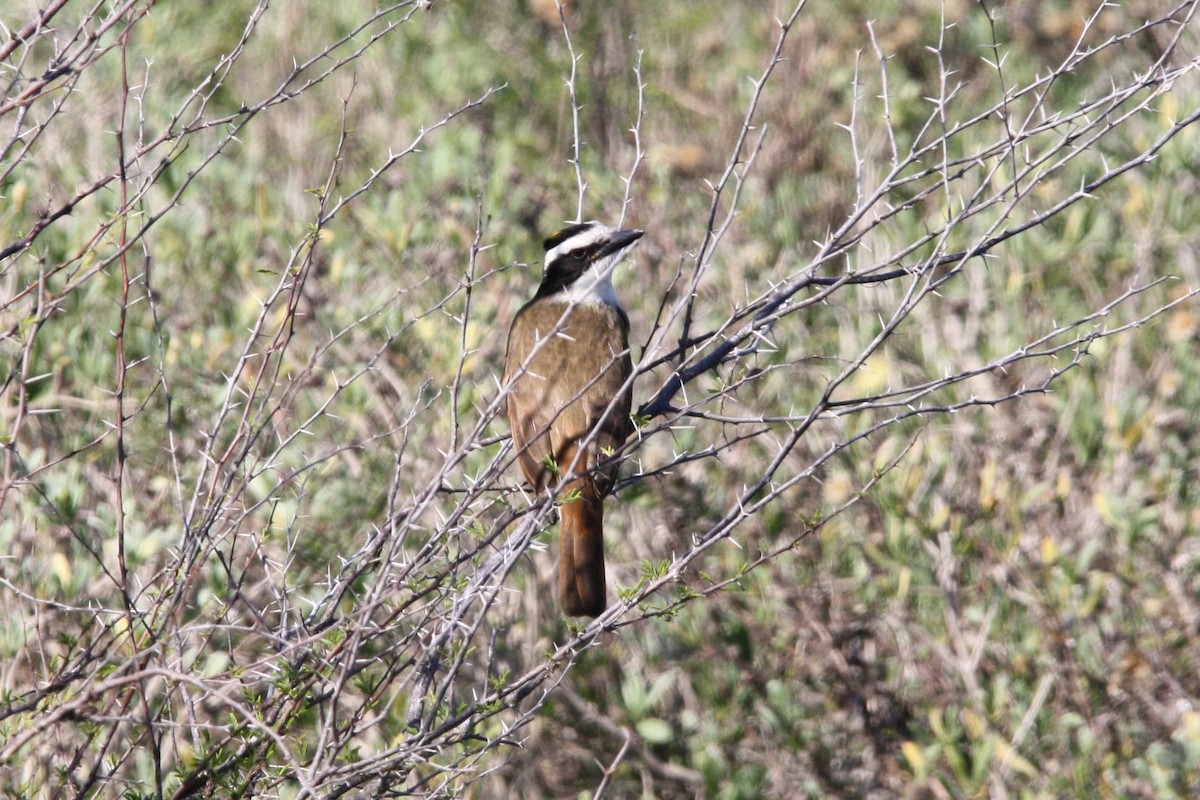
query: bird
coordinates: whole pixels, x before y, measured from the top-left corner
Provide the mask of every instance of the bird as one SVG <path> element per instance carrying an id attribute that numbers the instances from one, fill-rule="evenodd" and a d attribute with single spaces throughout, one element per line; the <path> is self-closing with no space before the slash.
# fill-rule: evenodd
<path id="1" fill-rule="evenodd" d="M 565 615 L 597 617 L 607 606 L 603 542 L 603 500 L 612 488 L 617 469 L 611 457 L 631 435 L 632 363 L 628 342 L 629 317 L 615 294 L 612 272 L 645 233 L 639 229 L 615 229 L 594 220 L 567 226 L 545 239 L 544 271 L 536 294 L 517 311 L 510 328 L 505 357 L 504 385 L 508 387 L 507 410 L 517 461 L 527 482 L 539 493 L 555 489 L 564 478 L 568 480 L 559 491 L 560 532 L 559 599 Z"/>

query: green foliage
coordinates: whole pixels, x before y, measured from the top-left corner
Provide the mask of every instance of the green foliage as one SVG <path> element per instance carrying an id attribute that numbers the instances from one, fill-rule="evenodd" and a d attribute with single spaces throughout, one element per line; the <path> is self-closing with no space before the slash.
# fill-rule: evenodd
<path id="1" fill-rule="evenodd" d="M 387 763 L 401 784 L 434 796 L 579 796 L 609 779 L 607 796 L 750 798 L 848 796 L 1192 797 L 1200 787 L 1197 495 L 1200 318 L 1189 300 L 1125 335 L 987 372 L 929 395 L 940 406 L 1009 395 L 1071 365 L 1047 393 L 882 425 L 899 407 L 815 419 L 775 477 L 785 481 L 825 457 L 830 443 L 862 435 L 674 573 L 674 559 L 732 510 L 771 496 L 776 482 L 748 491 L 835 377 L 883 327 L 908 284 L 844 288 L 764 329 L 757 353 L 699 378 L 687 390 L 703 410 L 748 422 L 687 419 L 665 433 L 646 415 L 627 475 L 696 455 L 628 485 L 607 506 L 611 593 L 652 617 L 616 628 L 577 653 L 556 650 L 586 624 L 558 619 L 547 597 L 552 557 L 536 544 L 505 575 L 486 624 L 444 644 L 432 637 L 530 503 L 503 485 L 464 511 L 456 499 L 494 468 L 504 426 L 486 417 L 501 369 L 504 324 L 537 283 L 540 234 L 575 214 L 570 112 L 562 82 L 571 65 L 552 3 L 433 3 L 312 88 L 299 88 L 381 30 L 360 31 L 295 77 L 290 70 L 353 32 L 374 6 L 354 0 L 323 6 L 274 5 L 248 30 L 252 2 L 160 4 L 129 31 L 125 78 L 139 88 L 125 147 L 174 118 L 224 119 L 183 136 L 143 196 L 122 212 L 119 180 L 90 195 L 0 266 L 4 286 L 3 495 L 0 747 L 11 747 L 0 793 L 45 798 L 58 786 L 92 796 L 123 796 L 85 781 L 93 763 L 130 797 L 168 796 L 192 780 L 213 796 L 289 795 L 333 730 L 349 742 L 324 764 L 353 765 L 411 740 L 420 745 Z M 718 329 L 734 309 L 787 278 L 852 209 L 858 167 L 845 130 L 858 97 L 860 165 L 868 184 L 890 168 L 868 19 L 888 60 L 888 111 L 898 149 L 926 142 L 940 54 L 960 84 L 949 127 L 1059 64 L 1077 35 L 1080 3 L 1008 3 L 995 31 L 977 3 L 815 5 L 802 16 L 756 118 L 762 139 L 733 223 L 697 291 L 695 331 Z M 629 220 L 648 230 L 633 273 L 618 276 L 640 351 L 667 287 L 683 291 L 720 174 L 778 27 L 758 3 L 567 4 L 579 75 L 587 217 L 615 218 L 633 156 L 637 50 L 642 49 L 647 160 L 634 182 Z M 1155 309 L 1195 284 L 1197 130 L 1189 129 L 1120 181 L 1005 243 L 940 287 L 831 394 L 836 401 L 879 394 L 999 359 L 1102 306 L 1139 279 L 1178 274 L 1139 299 Z M 106 56 L 84 71 L 56 126 L 0 157 L 0 248 L 113 168 L 121 60 Z M 989 118 L 905 170 L 888 203 L 903 210 L 837 270 L 864 266 L 942 226 L 963 202 L 953 191 L 923 193 L 920 172 L 983 147 L 1002 129 Z M 1012 103 L 1010 121 L 1081 104 L 1145 62 L 1140 38 Z M 1156 109 L 1094 149 L 1113 164 L 1149 146 L 1198 100 L 1182 85 L 1154 99 Z M 1025 182 L 1041 209 L 1097 177 L 1099 158 Z M 373 174 L 466 100 L 503 85 L 488 101 L 437 130 L 376 179 Z M 1147 2 L 1101 14 L 1099 39 L 1133 29 Z M 948 249 L 971 246 L 995 218 L 981 215 L 948 233 Z M 548 663 L 555 694 L 505 694 Z M 123 333 L 124 374 L 116 345 L 124 265 L 134 277 Z M 1127 321 L 1121 308 L 1053 341 Z M 295 96 L 243 116 L 285 82 Z M 639 401 L 667 375 L 665 365 L 638 380 Z M 338 583 L 373 541 L 384 541 L 363 570 Z M 121 262 L 121 239 L 155 222 Z M 367 189 L 327 221 L 319 216 L 361 186 Z M 29 64 L 53 57 L 48 39 L 36 40 Z M 226 74 L 218 65 L 244 41 L 245 53 Z M 1004 57 L 1003 82 L 986 60 Z"/>

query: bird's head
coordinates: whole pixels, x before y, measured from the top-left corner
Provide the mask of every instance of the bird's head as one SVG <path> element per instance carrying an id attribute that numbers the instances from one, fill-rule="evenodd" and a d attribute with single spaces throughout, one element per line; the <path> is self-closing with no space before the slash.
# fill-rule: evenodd
<path id="1" fill-rule="evenodd" d="M 576 290 L 601 295 L 600 299 L 607 299 L 606 294 L 611 294 L 611 277 L 613 269 L 627 254 L 644 232 L 639 229 L 613 229 L 595 220 L 568 226 L 547 238 L 544 243 L 546 251 L 543 278 L 537 296 L 544 297 L 566 290 Z M 580 300 L 591 299 L 581 295 Z"/>

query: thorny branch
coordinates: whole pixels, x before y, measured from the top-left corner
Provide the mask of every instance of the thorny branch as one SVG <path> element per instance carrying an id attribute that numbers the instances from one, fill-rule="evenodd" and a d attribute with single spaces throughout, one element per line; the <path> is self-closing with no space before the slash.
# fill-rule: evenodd
<path id="1" fill-rule="evenodd" d="M 535 658 L 516 656 L 504 633 L 524 601 L 526 619 L 552 616 L 512 580 L 554 517 L 556 500 L 512 490 L 511 450 L 495 425 L 505 387 L 483 397 L 474 391 L 484 293 L 507 267 L 488 267 L 491 210 L 476 199 L 474 226 L 461 243 L 461 272 L 447 285 L 426 274 L 375 298 L 351 321 L 321 329 L 320 279 L 330 238 L 442 129 L 461 124 L 505 87 L 500 83 L 449 109 L 358 173 L 351 170 L 353 85 L 342 96 L 341 127 L 324 152 L 305 231 L 292 237 L 246 331 L 213 359 L 221 384 L 205 398 L 175 365 L 172 341 L 190 334 L 164 311 L 164 279 L 152 273 L 153 228 L 207 188 L 207 175 L 275 108 L 303 101 L 409 22 L 427 3 L 404 2 L 373 12 L 285 73 L 272 89 L 231 112 L 219 110 L 221 91 L 257 41 L 269 4 L 253 7 L 237 40 L 162 116 L 149 115 L 151 66 L 135 85 L 129 42 L 157 4 L 130 0 L 68 24 L 58 0 L 0 41 L 4 79 L 0 115 L 12 131 L 0 144 L 0 187 L 41 158 L 50 134 L 77 119 L 81 78 L 116 58 L 122 83 L 113 157 L 81 184 L 50 200 L 0 244 L 0 340 L 8 367 L 1 387 L 5 432 L 0 508 L 31 502 L 95 563 L 97 576 L 85 601 L 45 600 L 16 571 L 0 574 L 4 594 L 37 626 L 0 710 L 13 732 L 0 743 L 0 764 L 33 757 L 63 768 L 80 798 L 136 783 L 159 796 L 189 797 L 239 787 L 230 796 L 253 797 L 286 784 L 302 797 L 362 796 L 468 785 L 486 770 L 486 754 L 514 746 L 583 651 L 608 634 L 724 590 L 745 574 L 696 577 L 712 550 L 868 438 L 896 429 L 908 443 L 842 502 L 814 513 L 746 562 L 747 572 L 772 561 L 852 506 L 898 465 L 928 420 L 1047 392 L 1101 340 L 1131 331 L 1196 296 L 1194 286 L 1163 302 L 1153 291 L 1170 279 L 1148 269 L 1089 314 L 1029 335 L 1024 347 L 939 376 L 889 377 L 884 389 L 860 390 L 852 379 L 954 281 L 967 279 L 1003 248 L 1148 164 L 1200 118 L 1200 108 L 1186 110 L 1137 150 L 1114 158 L 1109 144 L 1198 71 L 1179 43 L 1194 26 L 1196 2 L 1182 2 L 1135 29 L 1101 39 L 1090 17 L 1069 56 L 1029 83 L 1008 78 L 990 10 L 996 94 L 985 108 L 967 103 L 940 30 L 932 107 L 913 135 L 895 122 L 887 53 L 868 26 L 879 81 L 857 59 L 847 131 L 854 160 L 854 194 L 844 221 L 768 285 L 748 286 L 745 302 L 704 308 L 701 291 L 717 272 L 768 136 L 763 110 L 806 6 L 801 0 L 780 23 L 699 226 L 686 232 L 700 242 L 666 295 L 638 363 L 639 433 L 617 456 L 634 466 L 623 487 L 725 456 L 752 442 L 768 453 L 756 478 L 730 493 L 724 511 L 651 568 L 594 622 L 564 631 Z M 39 349 L 75 298 L 119 274 L 107 416 L 72 448 L 37 454 L 36 426 L 62 409 L 37 403 Z M 376 508 L 343 508 L 337 558 L 314 572 L 307 540 L 320 525 L 306 513 L 339 464 L 356 465 L 383 452 L 390 477 Z M 849 353 L 784 355 L 778 343 L 805 313 L 863 291 L 878 291 L 879 325 Z M 1152 63 L 1078 107 L 1056 107 L 1054 88 L 1107 51 L 1158 29 L 1173 31 Z M 110 451 L 111 548 L 74 520 L 48 479 Z M 725 407 L 749 399 L 766 378 L 817 361 L 833 369 L 809 406 L 759 412 Z M 165 480 L 170 544 L 144 563 L 131 557 L 142 532 L 134 490 Z M 631 156 L 618 213 L 624 221 L 643 181 L 646 71 L 639 45 L 632 72 L 636 87 Z M 447 322 L 454 331 L 450 369 L 420 374 L 404 361 L 429 326 Z M 558 8 L 567 51 L 578 212 L 583 217 L 586 190 L 574 49 L 568 15 Z M 596 793 L 627 757 L 669 772 L 624 726 L 608 730 L 622 742 Z M 680 453 L 652 449 L 695 422 L 720 434 Z M 965 392 L 967 381 L 1018 371 L 1029 380 L 994 393 Z M 379 389 L 369 424 L 354 426 L 351 398 L 368 386 Z M 153 354 L 140 361 L 129 344 L 143 300 Z M 64 249 L 45 244 L 79 217 L 89 220 Z M 34 44 L 56 42 L 47 58 Z M 378 324 L 387 335 L 364 342 Z"/>

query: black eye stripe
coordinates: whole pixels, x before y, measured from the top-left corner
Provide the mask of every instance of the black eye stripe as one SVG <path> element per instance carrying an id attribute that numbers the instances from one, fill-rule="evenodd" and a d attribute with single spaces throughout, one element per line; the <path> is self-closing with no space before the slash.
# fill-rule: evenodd
<path id="1" fill-rule="evenodd" d="M 565 271 L 576 275 L 581 273 L 591 259 L 591 252 L 586 248 L 579 249 L 560 254 L 547 266 L 547 271 Z"/>

